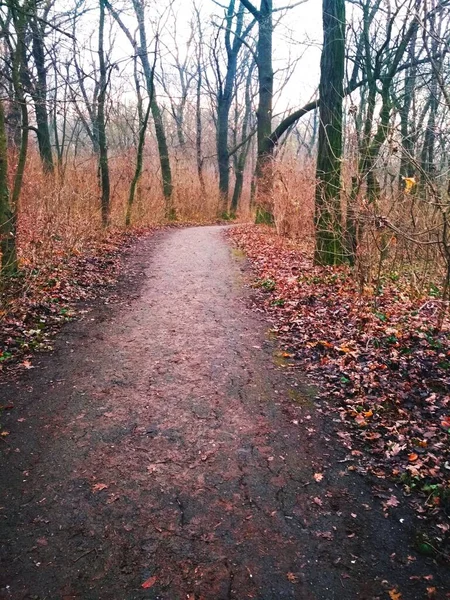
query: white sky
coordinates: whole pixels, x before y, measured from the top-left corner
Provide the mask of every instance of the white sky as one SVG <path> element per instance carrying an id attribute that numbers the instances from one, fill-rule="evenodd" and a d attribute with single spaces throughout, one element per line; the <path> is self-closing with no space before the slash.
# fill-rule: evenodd
<path id="1" fill-rule="evenodd" d="M 318 86 L 322 31 L 322 0 L 306 0 L 305 3 L 283 12 L 275 13 L 275 18 L 282 16 L 274 31 L 274 70 L 285 68 L 289 61 L 298 61 L 294 71 L 286 85 L 275 98 L 274 114 L 303 105 L 314 96 Z M 173 32 L 174 26 L 173 17 L 168 16 L 169 0 L 148 0 L 146 11 L 146 18 L 148 22 L 148 42 L 151 47 L 155 23 L 162 23 L 158 15 L 164 15 L 165 31 L 161 31 L 161 52 L 163 43 L 170 47 L 173 42 Z M 190 32 L 190 23 L 193 13 L 191 0 L 172 0 L 176 17 L 177 41 L 181 50 Z M 96 50 L 96 34 L 98 28 L 96 3 L 93 3 L 91 12 L 83 20 L 83 25 L 77 33 L 78 46 L 91 46 L 94 57 Z M 132 53 L 131 46 L 116 24 L 113 25 L 115 34 L 113 60 L 119 61 L 123 76 L 132 71 L 126 66 L 128 58 Z M 216 15 L 216 21 L 220 20 L 225 12 L 212 0 L 196 0 L 197 6 L 201 7 L 205 28 L 211 30 L 211 18 Z M 137 28 L 135 18 L 123 16 L 123 20 L 133 34 Z M 295 0 L 274 0 L 274 8 L 283 7 L 295 4 Z M 130 7 L 130 0 L 112 0 L 112 4 L 120 10 L 124 5 Z M 161 99 L 164 95 L 159 86 L 158 94 Z M 259 0 L 254 0 L 255 4 L 259 6 Z M 228 0 L 221 0 L 225 5 Z M 257 34 L 254 28 L 253 35 Z"/>

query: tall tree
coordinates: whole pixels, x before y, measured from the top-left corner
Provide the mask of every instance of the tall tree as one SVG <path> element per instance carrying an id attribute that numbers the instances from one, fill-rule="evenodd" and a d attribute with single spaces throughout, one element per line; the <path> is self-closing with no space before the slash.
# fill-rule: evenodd
<path id="1" fill-rule="evenodd" d="M 272 129 L 273 92 L 274 88 L 273 55 L 272 49 L 273 43 L 273 0 L 261 0 L 259 11 L 249 0 L 241 0 L 242 3 L 254 17 L 258 24 L 257 59 L 259 90 L 259 100 L 257 112 L 257 152 L 256 175 L 258 183 L 258 196 L 263 203 L 271 195 L 273 178 L 271 171 L 274 146 L 270 141 Z M 262 213 L 263 221 L 267 213 L 270 221 L 270 209 Z"/>
<path id="2" fill-rule="evenodd" d="M 10 202 L 10 196 L 8 178 L 8 154 L 7 135 L 5 125 L 5 113 L 3 101 L 0 98 L 0 248 L 2 257 L 1 268 L 3 274 L 11 274 L 15 272 L 17 268 L 16 227 L 16 220 L 13 208 Z"/>
<path id="3" fill-rule="evenodd" d="M 221 200 L 221 212 L 226 213 L 228 209 L 230 169 L 230 155 L 228 146 L 230 125 L 230 111 L 235 91 L 238 57 L 241 49 L 256 21 L 251 21 L 249 25 L 244 28 L 244 12 L 243 3 L 241 3 L 236 13 L 236 0 L 230 0 L 225 15 L 224 35 L 226 56 L 225 65 L 226 70 L 223 81 L 220 72 L 220 60 L 216 53 L 214 57 L 217 71 L 216 77 L 218 82 L 217 101 L 217 151 L 219 175 L 219 189 Z"/>
<path id="4" fill-rule="evenodd" d="M 30 5 L 30 25 L 32 45 L 32 52 L 36 73 L 36 78 L 30 77 L 30 83 L 29 90 L 33 100 L 35 110 L 36 122 L 36 128 L 39 151 L 44 172 L 53 173 L 54 169 L 47 102 L 47 72 L 45 42 L 46 29 L 49 12 L 54 2 L 46 2 L 41 15 L 38 10 L 39 3 L 38 0 L 33 0 Z"/>
<path id="5" fill-rule="evenodd" d="M 108 81 L 108 75 L 105 57 L 104 44 L 105 16 L 105 4 L 104 0 L 99 1 L 100 10 L 98 46 L 99 60 L 99 72 L 100 76 L 99 83 L 99 90 L 97 102 L 98 106 L 97 111 L 97 122 L 99 153 L 99 170 L 101 186 L 101 208 L 102 222 L 104 227 L 109 226 L 110 214 L 110 182 L 106 127 L 105 104 Z"/>
<path id="6" fill-rule="evenodd" d="M 341 220 L 341 171 L 342 149 L 342 115 L 344 90 L 343 86 L 345 59 L 345 0 L 323 0 L 323 46 L 321 58 L 321 69 L 319 91 L 319 121 L 316 195 L 315 214 L 316 236 L 315 261 L 319 264 L 338 264 L 345 261 L 345 256 Z"/>
<path id="7" fill-rule="evenodd" d="M 150 108 L 153 119 L 158 148 L 161 169 L 163 193 L 166 200 L 166 217 L 171 220 L 176 218 L 175 209 L 173 203 L 173 187 L 171 166 L 163 117 L 162 112 L 157 99 L 154 87 L 154 76 L 152 67 L 150 63 L 147 36 L 144 0 L 131 0 L 138 25 L 139 39 L 139 44 L 135 39 L 121 17 L 119 13 L 108 0 L 104 0 L 106 5 L 131 44 L 134 50 L 139 57 L 143 68 L 148 97 L 152 100 Z"/>

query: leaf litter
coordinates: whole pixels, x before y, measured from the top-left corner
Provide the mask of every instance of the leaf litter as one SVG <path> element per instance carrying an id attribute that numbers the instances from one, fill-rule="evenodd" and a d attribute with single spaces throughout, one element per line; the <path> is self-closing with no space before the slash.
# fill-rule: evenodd
<path id="1" fill-rule="evenodd" d="M 290 359 L 284 366 L 290 368 L 301 367 L 314 382 L 320 383 L 322 410 L 340 423 L 337 436 L 351 454 L 352 462 L 348 469 L 383 479 L 393 480 L 402 487 L 402 499 L 415 509 L 421 529 L 426 528 L 425 541 L 419 544 L 419 551 L 425 546 L 433 555 L 448 559 L 450 552 L 449 520 L 450 510 L 450 330 L 448 315 L 440 332 L 434 329 L 440 306 L 435 297 L 417 298 L 410 296 L 401 281 L 385 281 L 377 294 L 369 289 L 361 293 L 349 267 L 322 267 L 313 265 L 311 248 L 279 237 L 269 227 L 239 226 L 228 230 L 227 235 L 248 257 L 255 276 L 255 300 L 268 314 L 273 324 L 272 331 L 282 344 L 284 355 Z M 396 496 L 382 498 L 384 510 L 396 509 L 401 503 Z"/>

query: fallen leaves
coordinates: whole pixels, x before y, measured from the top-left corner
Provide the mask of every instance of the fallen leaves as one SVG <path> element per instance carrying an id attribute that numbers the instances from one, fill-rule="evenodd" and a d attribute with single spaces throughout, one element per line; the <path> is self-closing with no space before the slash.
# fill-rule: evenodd
<path id="1" fill-rule="evenodd" d="M 60 326 L 75 316 L 75 302 L 95 296 L 105 290 L 105 286 L 116 279 L 120 263 L 120 256 L 124 247 L 129 246 L 136 235 L 131 233 L 111 232 L 103 239 L 89 242 L 81 253 L 74 250 L 56 251 L 49 257 L 34 256 L 33 260 L 38 262 L 24 261 L 22 265 L 21 276 L 11 281 L 9 287 L 4 287 L 0 293 L 0 304 L 3 308 L 0 312 L 0 370 L 6 364 L 22 359 L 20 366 L 25 369 L 34 368 L 30 360 L 33 351 L 51 349 L 51 339 Z"/>
<path id="2" fill-rule="evenodd" d="M 227 234 L 245 253 L 250 260 L 257 280 L 272 284 L 256 288 L 256 300 L 269 313 L 283 352 L 299 363 L 313 381 L 317 381 L 323 390 L 319 397 L 325 413 L 336 415 L 348 431 L 338 433 L 344 446 L 351 451 L 358 448 L 358 464 L 350 465 L 349 469 L 371 474 L 380 479 L 393 479 L 402 485 L 412 505 L 423 520 L 444 526 L 449 504 L 447 488 L 450 474 L 450 321 L 447 315 L 441 332 L 433 330 L 440 303 L 435 297 L 415 298 L 407 294 L 405 280 L 385 278 L 378 291 L 373 287 L 362 294 L 349 267 L 321 267 L 312 265 L 312 247 L 280 238 L 267 228 L 241 226 L 229 230 Z M 446 555 L 450 554 L 450 533 L 441 527 L 435 529 L 438 544 L 444 544 Z"/>
<path id="3" fill-rule="evenodd" d="M 315 473 L 313 477 L 316 482 L 321 482 L 323 479 L 323 474 L 321 473 Z"/>
<path id="4" fill-rule="evenodd" d="M 391 600 L 402 600 L 402 594 L 396 589 L 398 588 L 393 588 L 395 589 L 389 590 L 389 596 Z"/>

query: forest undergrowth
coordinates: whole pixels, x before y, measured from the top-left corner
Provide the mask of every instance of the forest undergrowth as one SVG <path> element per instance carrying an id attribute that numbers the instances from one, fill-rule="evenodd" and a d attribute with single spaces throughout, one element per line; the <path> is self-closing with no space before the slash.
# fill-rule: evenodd
<path id="1" fill-rule="evenodd" d="M 19 260 L 18 274 L 0 279 L 0 371 L 12 364 L 29 367 L 31 352 L 51 348 L 51 339 L 62 323 L 74 317 L 77 302 L 95 296 L 116 279 L 120 272 L 120 257 L 139 235 L 148 234 L 158 228 L 217 222 L 217 209 L 218 201 L 214 186 L 209 186 L 209 193 L 201 193 L 195 172 L 189 164 L 179 161 L 177 167 L 177 183 L 173 192 L 177 218 L 169 224 L 164 214 L 164 201 L 156 168 L 146 168 L 142 176 L 133 209 L 132 226 L 124 227 L 130 176 L 134 165 L 123 155 L 111 159 L 114 164 L 112 180 L 111 225 L 105 229 L 102 225 L 98 199 L 99 187 L 95 159 L 78 160 L 65 164 L 63 172 L 53 176 L 43 176 L 37 153 L 32 153 L 29 158 L 18 215 L 18 228 L 17 241 Z"/>
<path id="2" fill-rule="evenodd" d="M 413 292 L 408 278 L 397 273 L 383 273 L 376 287 L 367 286 L 361 292 L 357 277 L 349 267 L 322 267 L 313 265 L 313 244 L 304 241 L 300 243 L 280 237 L 269 227 L 239 226 L 228 231 L 229 239 L 248 256 L 253 271 L 256 297 L 270 317 L 273 330 L 283 347 L 282 368 L 298 369 L 319 386 L 322 410 L 336 422 L 337 436 L 348 452 L 346 469 L 371 476 L 374 481 L 374 493 L 379 496 L 387 515 L 399 502 L 397 496 L 386 495 L 376 484 L 377 480 L 393 480 L 401 487 L 404 501 L 415 509 L 418 521 L 417 549 L 427 555 L 449 559 L 450 543 L 448 517 L 450 510 L 450 322 L 448 314 L 442 319 L 442 302 L 435 294 L 433 285 L 425 295 Z"/>

